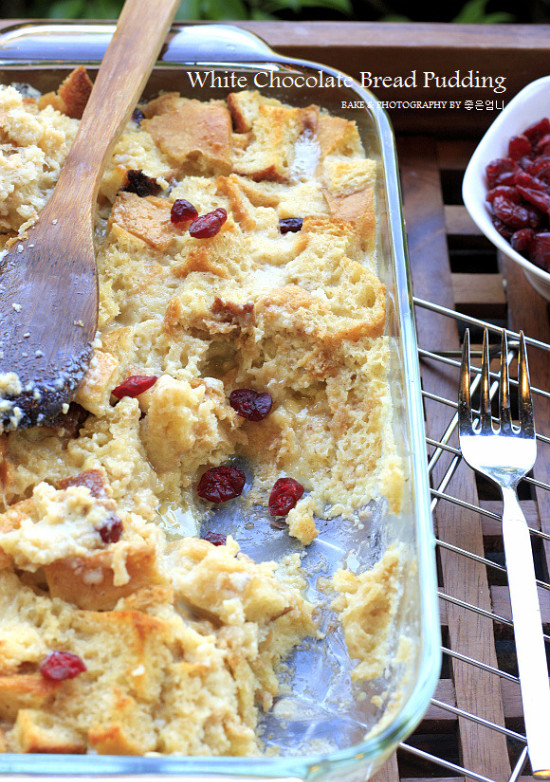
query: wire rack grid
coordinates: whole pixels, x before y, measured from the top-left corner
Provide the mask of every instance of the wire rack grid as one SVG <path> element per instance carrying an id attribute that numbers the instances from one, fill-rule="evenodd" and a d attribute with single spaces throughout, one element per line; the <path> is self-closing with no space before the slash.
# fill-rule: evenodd
<path id="1" fill-rule="evenodd" d="M 419 351 L 426 416 L 428 461 L 436 537 L 442 632 L 443 665 L 439 685 L 425 719 L 408 740 L 400 745 L 397 756 L 399 779 L 473 779 L 482 782 L 514 782 L 528 778 L 530 773 L 513 640 L 513 624 L 507 591 L 506 568 L 500 535 L 501 511 L 496 491 L 462 462 L 457 433 L 457 393 L 460 358 L 459 350 L 431 350 L 419 345 Z M 550 611 L 550 585 L 547 572 L 550 559 L 550 535 L 540 517 L 550 497 L 550 484 L 530 473 L 520 485 L 519 496 L 530 528 L 548 652 Z M 416 309 L 430 314 L 437 329 L 437 319 L 454 320 L 460 337 L 468 326 L 476 343 L 485 327 L 500 340 L 503 328 L 416 298 Z M 548 462 L 550 438 L 538 430 L 538 462 Z M 532 385 L 535 410 L 548 403 L 550 392 Z M 550 345 L 526 336 L 529 355 L 533 349 L 543 351 L 547 361 Z M 507 330 L 509 340 L 518 339 L 518 334 Z M 492 394 L 498 386 L 492 383 Z"/>

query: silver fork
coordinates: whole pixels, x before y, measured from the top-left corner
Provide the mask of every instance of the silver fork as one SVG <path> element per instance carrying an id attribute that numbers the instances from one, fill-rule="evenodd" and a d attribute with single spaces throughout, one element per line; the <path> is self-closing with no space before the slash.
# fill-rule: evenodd
<path id="1" fill-rule="evenodd" d="M 502 333 L 499 399 L 499 431 L 493 430 L 490 396 L 488 332 L 484 332 L 480 390 L 480 412 L 472 414 L 470 399 L 470 330 L 466 330 L 463 347 L 458 404 L 459 438 L 463 456 L 470 467 L 489 478 L 500 487 L 503 499 L 502 529 L 507 569 L 528 750 L 534 775 L 540 778 L 550 778 L 550 686 L 529 530 L 518 500 L 516 491 L 519 482 L 534 465 L 536 456 L 535 432 L 524 336 L 520 332 L 520 348 L 518 362 L 519 428 L 512 423 L 510 407 L 506 332 Z"/>

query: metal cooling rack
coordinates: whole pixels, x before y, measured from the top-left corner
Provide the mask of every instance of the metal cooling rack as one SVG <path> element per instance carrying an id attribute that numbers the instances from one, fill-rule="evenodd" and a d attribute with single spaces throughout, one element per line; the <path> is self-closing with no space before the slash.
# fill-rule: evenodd
<path id="1" fill-rule="evenodd" d="M 397 756 L 400 779 L 435 779 L 463 777 L 481 782 L 515 782 L 530 773 L 519 691 L 519 680 L 514 670 L 515 662 L 511 618 L 495 611 L 493 600 L 488 607 L 440 588 L 440 607 L 446 615 L 446 624 L 443 628 L 443 676 L 426 718 L 407 741 L 401 744 Z M 460 360 L 459 350 L 433 351 L 420 345 L 419 349 L 424 399 L 428 420 L 435 415 L 440 427 L 438 436 L 427 435 L 428 465 L 432 489 L 432 509 L 436 526 L 438 568 L 441 582 L 446 578 L 442 552 L 449 552 L 458 559 L 455 568 L 462 568 L 469 562 L 486 569 L 488 583 L 506 584 L 506 569 L 503 554 L 485 551 L 470 551 L 467 538 L 459 545 L 444 538 L 444 518 L 458 509 L 466 514 L 476 514 L 478 528 L 482 530 L 485 519 L 491 522 L 494 549 L 494 524 L 501 521 L 496 494 L 493 502 L 484 501 L 480 479 L 465 465 L 461 468 L 462 457 L 458 446 L 456 393 Z M 459 314 L 415 297 L 415 307 L 429 310 L 433 318 L 454 319 L 460 336 L 466 327 L 471 328 L 473 339 L 486 327 L 500 339 L 503 327 Z M 533 526 L 527 517 L 535 550 L 546 549 L 537 562 L 539 597 L 550 599 L 548 576 L 550 534 Z M 460 707 L 459 689 L 464 683 L 456 680 L 457 666 L 466 672 L 471 687 L 492 692 L 488 705 L 480 695 L 477 709 Z M 520 486 L 520 502 L 530 504 L 535 497 L 539 511 L 541 495 L 548 502 L 550 484 L 531 475 Z M 481 659 L 477 649 L 476 616 L 490 621 L 489 644 L 494 643 L 496 663 Z M 449 607 L 464 620 L 467 634 L 473 630 L 469 645 L 452 644 L 452 626 L 454 620 L 449 614 Z M 486 770 L 494 764 L 483 760 L 482 751 L 488 747 L 487 757 L 503 748 L 503 739 L 506 745 L 509 767 L 503 758 L 504 778 Z M 447 393 L 435 393 L 426 386 L 426 371 L 433 376 L 443 372 L 447 378 Z M 550 345 L 526 336 L 529 358 L 534 348 L 550 353 Z M 480 756 L 472 762 L 472 750 L 465 743 L 474 740 L 476 735 L 483 738 Z M 534 402 L 550 399 L 549 391 L 531 385 Z M 538 461 L 549 456 L 543 451 L 550 438 L 538 433 Z M 502 708 L 504 721 L 486 717 L 487 704 L 490 712 Z M 511 689 L 516 710 L 511 714 L 506 701 Z M 460 467 L 463 475 L 461 482 L 454 480 Z M 506 330 L 510 339 L 518 338 L 516 333 Z M 441 775 L 437 768 L 443 768 L 449 773 Z M 453 697 L 449 696 L 449 686 L 453 684 Z M 435 385 L 446 385 L 439 377 Z M 548 651 L 549 634 L 545 634 Z"/>

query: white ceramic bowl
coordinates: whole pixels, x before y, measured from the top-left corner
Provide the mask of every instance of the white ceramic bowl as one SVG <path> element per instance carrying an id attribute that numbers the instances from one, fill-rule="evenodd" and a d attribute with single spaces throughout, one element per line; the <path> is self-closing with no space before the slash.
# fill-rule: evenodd
<path id="1" fill-rule="evenodd" d="M 545 298 L 550 301 L 550 274 L 536 266 L 514 250 L 509 243 L 497 231 L 491 221 L 489 206 L 485 200 L 487 189 L 485 171 L 486 165 L 496 158 L 506 157 L 509 139 L 545 116 L 550 118 L 550 75 L 532 82 L 519 92 L 502 111 L 486 132 L 475 151 L 467 167 L 463 182 L 463 201 L 471 217 L 481 230 L 493 244 L 507 256 L 522 267 L 527 278 L 534 288 Z"/>

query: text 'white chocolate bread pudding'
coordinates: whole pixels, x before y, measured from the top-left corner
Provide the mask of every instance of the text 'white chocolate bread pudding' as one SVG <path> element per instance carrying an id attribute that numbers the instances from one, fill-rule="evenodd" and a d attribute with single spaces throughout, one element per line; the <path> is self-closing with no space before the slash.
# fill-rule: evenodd
<path id="1" fill-rule="evenodd" d="M 95 240 L 100 288 L 99 330 L 90 367 L 68 411 L 39 427 L 2 433 L 0 444 L 0 751 L 124 754 L 253 755 L 263 751 L 257 722 L 277 694 L 279 665 L 306 636 L 320 638 L 297 552 L 278 562 L 253 562 L 231 537 L 213 533 L 197 539 L 200 523 L 213 509 L 240 496 L 244 512 L 264 507 L 280 528 L 307 546 L 319 535 L 315 520 L 339 517 L 349 525 L 374 497 L 385 497 L 392 512 L 399 512 L 403 478 L 392 435 L 388 339 L 384 336 L 386 291 L 376 272 L 376 161 L 366 158 L 355 124 L 311 106 L 296 108 L 248 90 L 206 103 L 167 92 L 137 109 L 114 150 L 100 187 Z M 10 86 L 0 87 L 0 247 L 9 247 L 34 222 L 52 190 L 73 139 L 91 84 L 80 67 L 54 92 L 35 99 Z M 335 607 L 346 612 L 346 637 L 359 638 L 343 596 Z M 193 524 L 184 531 L 165 522 L 174 510 Z M 350 591 L 341 573 L 336 589 Z"/>

